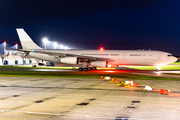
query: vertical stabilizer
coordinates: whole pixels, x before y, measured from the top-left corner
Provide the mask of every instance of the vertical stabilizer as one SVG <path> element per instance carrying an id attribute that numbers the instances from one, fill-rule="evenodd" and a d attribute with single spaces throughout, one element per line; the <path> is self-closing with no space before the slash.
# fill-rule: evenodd
<path id="1" fill-rule="evenodd" d="M 40 47 L 35 43 L 33 41 L 24 30 L 25 29 L 19 28 L 17 29 L 16 30 L 18 34 L 18 36 L 20 40 L 22 48 L 26 50 L 37 49 L 43 49 Z"/>

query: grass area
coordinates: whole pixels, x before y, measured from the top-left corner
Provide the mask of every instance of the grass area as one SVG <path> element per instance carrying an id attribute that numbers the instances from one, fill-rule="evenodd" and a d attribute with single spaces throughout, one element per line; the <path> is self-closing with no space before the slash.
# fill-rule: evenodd
<path id="1" fill-rule="evenodd" d="M 154 66 L 124 66 L 126 67 L 139 70 L 156 70 L 156 67 Z M 180 70 L 180 66 L 162 66 L 160 70 Z"/>
<path id="2" fill-rule="evenodd" d="M 110 73 L 100 72 L 96 71 L 98 72 L 69 72 L 53 71 L 22 71 L 0 71 L 0 76 L 17 77 L 41 77 L 58 78 L 100 78 L 100 76 L 109 76 L 115 78 L 121 79 L 134 80 L 138 79 L 139 80 L 180 80 L 180 79 L 172 78 L 167 78 L 152 76 L 139 75 L 128 73 L 124 73 L 114 72 Z"/>
<path id="3" fill-rule="evenodd" d="M 19 69 L 73 69 L 72 67 L 57 67 L 47 66 L 43 66 L 39 67 L 38 65 L 38 67 L 26 66 L 0 66 L 0 68 Z M 170 65 L 172 66 L 166 65 L 167 66 L 162 66 L 160 70 L 180 70 L 180 66 L 177 65 L 180 65 L 180 62 L 175 62 L 171 64 Z M 156 70 L 156 67 L 154 66 L 122 66 L 125 67 L 139 70 Z M 112 69 L 116 69 L 114 68 L 96 68 L 99 70 Z M 78 67 L 74 67 L 74 69 L 79 69 L 78 68 Z"/>
<path id="4" fill-rule="evenodd" d="M 7 68 L 12 69 L 73 69 L 74 68 L 71 67 L 56 67 L 48 66 L 44 66 L 40 67 L 39 65 L 39 67 L 25 66 L 11 66 L 9 65 L 7 66 L 3 65 L 5 66 L 0 66 L 0 68 L 5 68 L 9 69 Z M 76 69 L 78 69 L 78 67 L 74 67 L 75 70 Z"/>
<path id="5" fill-rule="evenodd" d="M 175 62 L 169 65 L 161 66 L 161 69 L 159 70 L 180 70 L 180 65 L 179 67 L 180 63 L 180 62 Z M 126 67 L 139 70 L 156 70 L 156 66 L 124 66 Z"/>
<path id="6" fill-rule="evenodd" d="M 1 70 L 2 68 L 4 69 L 0 71 L 0 76 L 19 77 L 47 77 L 54 78 L 52 77 L 61 78 L 100 78 L 100 76 L 108 76 L 116 78 L 132 80 L 138 79 L 139 80 L 180 80 L 180 79 L 176 78 L 168 78 L 152 76 L 138 75 L 133 74 L 129 73 L 111 72 L 113 73 L 99 72 L 81 72 L 75 71 L 71 72 L 59 71 L 25 71 L 22 69 L 72 69 L 72 67 L 40 67 L 22 66 L 0 66 Z M 126 67 L 131 68 L 139 70 L 156 70 L 156 67 L 152 66 L 123 66 Z M 177 66 L 180 62 L 176 62 L 176 63 L 171 64 L 171 66 L 162 66 L 160 70 L 180 70 L 180 66 Z M 116 69 L 114 68 L 98 68 L 99 70 L 104 69 Z M 75 69 L 78 69 L 78 67 L 75 67 Z"/>
<path id="7" fill-rule="evenodd" d="M 175 63 L 171 63 L 170 65 L 180 65 L 180 62 L 173 62 Z"/>
<path id="8" fill-rule="evenodd" d="M 47 67 L 42 66 L 44 67 L 39 67 L 25 66 L 0 66 L 0 68 L 9 69 L 73 69 L 72 67 L 51 67 L 45 66 Z M 125 67 L 139 70 L 156 70 L 156 67 L 154 66 L 122 66 Z M 180 70 L 180 66 L 162 66 L 160 70 Z M 99 70 L 103 70 L 110 69 L 112 70 L 116 68 L 97 68 Z M 74 69 L 79 69 L 78 68 L 78 67 L 74 67 Z"/>

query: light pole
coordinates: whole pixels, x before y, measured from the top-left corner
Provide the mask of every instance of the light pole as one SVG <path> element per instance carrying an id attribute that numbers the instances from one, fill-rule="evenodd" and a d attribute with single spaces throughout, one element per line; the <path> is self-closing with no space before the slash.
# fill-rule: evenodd
<path id="1" fill-rule="evenodd" d="M 46 45 L 48 41 L 47 38 L 43 38 L 43 42 L 45 46 L 44 45 L 44 49 L 46 49 Z"/>
<path id="2" fill-rule="evenodd" d="M 57 43 L 55 41 L 53 44 L 55 49 L 56 49 Z"/>
<path id="3" fill-rule="evenodd" d="M 63 49 L 63 45 L 60 45 L 60 49 Z"/>

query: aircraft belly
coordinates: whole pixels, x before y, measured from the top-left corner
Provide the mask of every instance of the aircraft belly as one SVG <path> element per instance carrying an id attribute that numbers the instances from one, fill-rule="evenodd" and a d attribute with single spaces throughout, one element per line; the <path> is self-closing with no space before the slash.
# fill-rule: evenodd
<path id="1" fill-rule="evenodd" d="M 149 58 L 142 59 L 144 58 L 141 59 L 137 58 L 139 59 L 135 58 L 129 59 L 125 58 L 121 58 L 115 61 L 119 61 L 117 62 L 121 65 L 153 65 L 153 61 L 154 63 L 153 59 Z"/>
<path id="2" fill-rule="evenodd" d="M 144 65 L 153 65 L 154 62 L 153 59 L 149 58 L 145 58 L 144 61 Z"/>

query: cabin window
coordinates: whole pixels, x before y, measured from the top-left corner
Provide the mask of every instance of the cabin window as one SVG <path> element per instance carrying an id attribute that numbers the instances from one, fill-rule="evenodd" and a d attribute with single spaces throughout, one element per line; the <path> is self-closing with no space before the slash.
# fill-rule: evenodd
<path id="1" fill-rule="evenodd" d="M 109 54 L 80 54 L 83 55 L 92 55 L 105 56 L 109 56 Z"/>
<path id="2" fill-rule="evenodd" d="M 143 56 L 140 54 L 130 54 L 130 56 Z"/>
<path id="3" fill-rule="evenodd" d="M 110 56 L 119 56 L 119 54 L 110 54 Z"/>
<path id="4" fill-rule="evenodd" d="M 149 56 L 147 57 L 153 56 L 149 54 L 145 54 L 144 56 Z"/>

